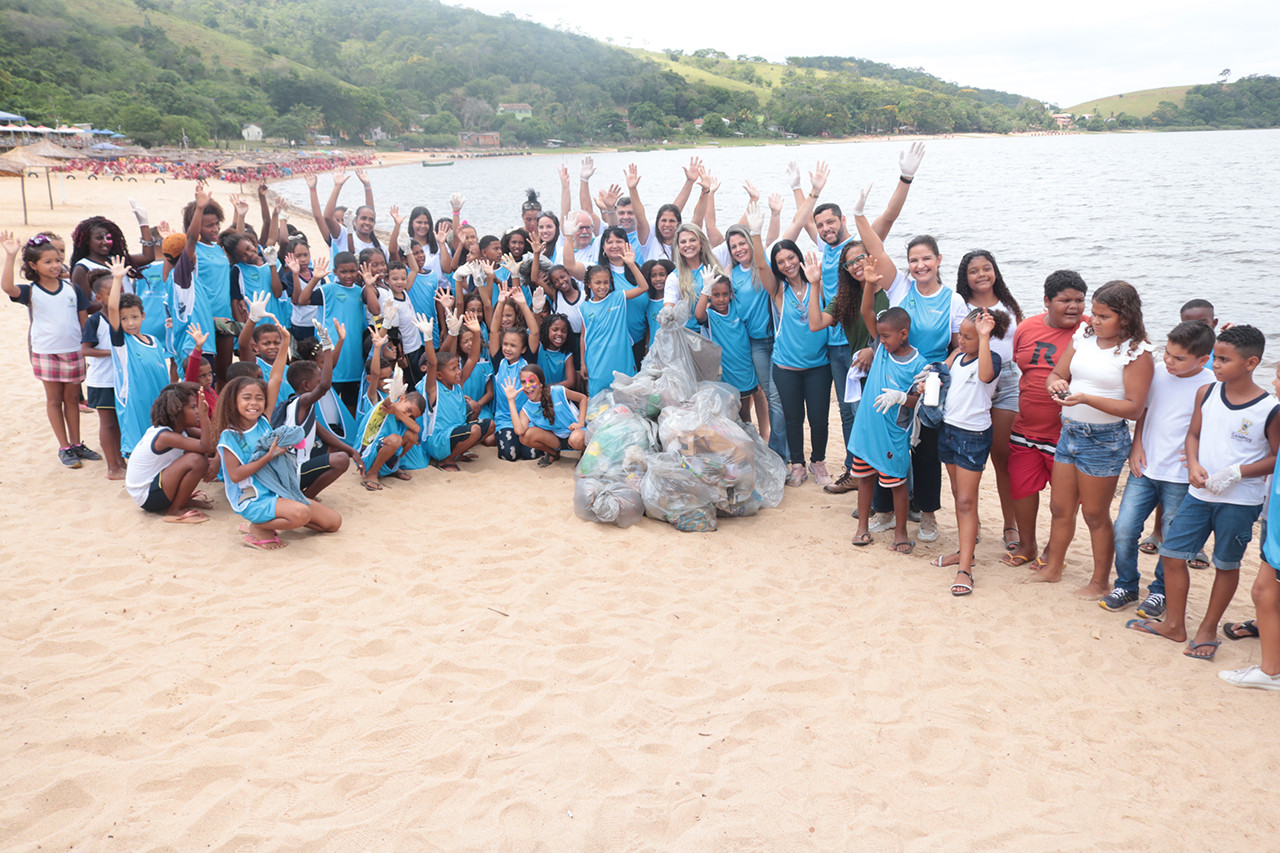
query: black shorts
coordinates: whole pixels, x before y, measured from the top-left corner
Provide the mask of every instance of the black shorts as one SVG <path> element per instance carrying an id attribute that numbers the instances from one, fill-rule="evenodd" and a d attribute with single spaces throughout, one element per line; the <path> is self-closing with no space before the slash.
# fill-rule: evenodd
<path id="1" fill-rule="evenodd" d="M 304 489 L 314 483 L 323 473 L 331 469 L 330 455 L 326 453 L 310 457 L 302 465 L 300 471 L 300 485 Z"/>
<path id="2" fill-rule="evenodd" d="M 480 426 L 481 438 L 489 432 L 493 425 L 492 419 L 483 419 L 483 420 L 472 422 L 455 427 L 451 432 L 450 437 L 450 449 L 452 450 L 465 440 L 470 437 L 472 426 Z"/>
<path id="3" fill-rule="evenodd" d="M 497 430 L 496 435 L 498 457 L 505 461 L 531 460 L 540 456 L 541 452 L 522 443 L 516 434 L 514 428 L 505 428 Z"/>
<path id="4" fill-rule="evenodd" d="M 89 407 L 96 410 L 107 410 L 114 411 L 115 407 L 114 392 L 113 388 L 86 386 L 86 400 Z"/>
<path id="5" fill-rule="evenodd" d="M 162 486 L 163 470 L 156 475 L 150 486 L 148 494 L 141 508 L 147 512 L 159 514 L 166 513 L 172 505 L 172 501 L 165 492 Z"/>

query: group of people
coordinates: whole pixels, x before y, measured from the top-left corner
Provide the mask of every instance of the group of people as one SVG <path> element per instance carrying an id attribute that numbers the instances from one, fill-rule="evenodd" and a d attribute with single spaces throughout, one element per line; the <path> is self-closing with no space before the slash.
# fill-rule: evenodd
<path id="1" fill-rule="evenodd" d="M 890 549 L 907 555 L 916 541 L 937 541 L 943 466 L 949 477 L 956 518 L 956 551 L 932 562 L 955 571 L 951 595 L 973 593 L 980 479 L 992 459 L 1003 520 L 1004 563 L 1031 568 L 1033 581 L 1060 581 L 1079 511 L 1091 534 L 1093 577 L 1081 591 L 1115 612 L 1140 602 L 1138 552 L 1159 551 L 1156 575 L 1128 628 L 1187 644 L 1187 656 L 1210 661 L 1253 526 L 1266 507 L 1280 440 L 1277 399 L 1252 381 L 1266 338 L 1250 325 L 1218 324 L 1206 299 L 1187 302 L 1158 363 L 1135 287 L 1115 280 L 1092 291 L 1076 271 L 1056 270 L 1044 281 L 1044 313 L 1026 317 L 987 250 L 966 253 L 949 288 L 937 242 L 926 234 L 910 238 L 902 270 L 884 246 L 925 156 L 923 143 L 902 152 L 895 191 L 874 221 L 866 214 L 870 184 L 849 212 L 822 198 L 831 170 L 817 163 L 805 192 L 799 166 L 787 170 L 795 214 L 784 224 L 782 194 L 765 200 L 748 180 L 748 206 L 722 232 L 714 200 L 720 183 L 696 157 L 685 167 L 683 188 L 650 219 L 634 164 L 617 184 L 592 192 L 594 162 L 586 157 L 578 176 L 576 211 L 570 171 L 561 166 L 559 214 L 528 190 L 518 225 L 488 235 L 462 218 L 466 197 L 453 193 L 448 218 L 435 219 L 427 207 L 391 208 L 392 229 L 380 238 L 370 177 L 357 168 L 364 203 L 348 210 L 338 202 L 349 175 L 339 168 L 323 203 L 315 173 L 306 176 L 318 245 L 288 221 L 288 211 L 259 184 L 260 229 L 248 224 L 249 199 L 233 195 L 228 211 L 199 183 L 177 231 L 155 228 L 135 204 L 142 251 L 131 253 L 119 225 L 101 216 L 83 221 L 72 234 L 70 259 L 57 235 L 38 234 L 23 245 L 5 231 L 3 290 L 31 310 L 31 358 L 64 466 L 102 458 L 142 509 L 176 523 L 204 523 L 212 503 L 199 484 L 221 478 L 246 544 L 266 550 L 283 548 L 282 529 L 336 531 L 342 518 L 315 496 L 353 467 L 371 492 L 430 465 L 453 471 L 488 446 L 503 460 L 553 465 L 562 452 L 583 449 L 589 400 L 637 369 L 667 304 L 683 304 L 690 330 L 719 345 L 723 381 L 739 391 L 742 413 L 789 465 L 787 484 L 799 488 L 809 477 L 833 495 L 858 490 L 856 547 L 891 529 Z M 1262 635 L 1262 666 L 1228 673 L 1234 684 L 1280 689 L 1280 529 L 1264 524 L 1264 567 L 1253 590 L 1258 619 L 1226 627 L 1229 638 Z M 1216 569 L 1206 616 L 1194 632 L 1187 631 L 1188 564 Z M 846 451 L 838 474 L 827 469 L 828 417 L 834 388 Z M 84 445 L 77 415 L 81 400 L 98 413 L 102 456 Z M 1051 535 L 1042 550 L 1037 540 L 1038 497 L 1050 486 Z M 1126 462 L 1130 470 L 1115 523 L 1110 510 Z M 1158 507 L 1156 531 L 1143 540 L 1143 525 Z M 816 250 L 800 249 L 802 231 Z"/>
<path id="2" fill-rule="evenodd" d="M 330 172 L 339 167 L 354 168 L 369 165 L 376 159 L 374 155 L 327 155 L 317 154 L 292 155 L 285 159 L 259 164 L 252 168 L 219 172 L 219 161 L 199 162 L 175 162 L 167 158 L 150 156 L 121 158 L 116 160 L 78 159 L 69 161 L 57 170 L 78 173 L 97 178 L 153 175 L 175 180 L 208 180 L 219 177 L 226 181 L 236 183 L 254 183 L 316 172 Z"/>

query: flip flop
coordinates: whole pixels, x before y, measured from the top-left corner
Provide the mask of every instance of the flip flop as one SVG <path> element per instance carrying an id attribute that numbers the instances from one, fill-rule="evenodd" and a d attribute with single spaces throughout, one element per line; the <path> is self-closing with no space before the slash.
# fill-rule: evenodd
<path id="1" fill-rule="evenodd" d="M 1202 570 L 1210 568 L 1209 556 L 1204 550 L 1200 550 L 1192 560 L 1188 561 L 1187 566 L 1192 569 Z"/>
<path id="2" fill-rule="evenodd" d="M 939 568 L 945 568 L 951 565 L 959 565 L 959 560 L 960 552 L 957 551 L 949 555 L 939 555 L 929 561 L 929 565 Z M 945 563 L 944 561 L 951 557 L 956 557 L 957 559 L 955 563 Z"/>
<path id="3" fill-rule="evenodd" d="M 365 480 L 361 479 L 361 483 L 364 489 L 371 492 L 383 490 L 383 486 L 379 483 L 375 481 Z"/>
<path id="4" fill-rule="evenodd" d="M 1139 544 L 1138 549 L 1141 553 L 1148 554 L 1154 554 L 1158 552 L 1161 542 L 1154 534 L 1143 539 Z"/>
<path id="5" fill-rule="evenodd" d="M 1032 558 L 1020 554 L 1005 553 L 999 558 L 999 562 L 1010 567 L 1019 567 L 1026 563 L 1030 562 Z"/>
<path id="6" fill-rule="evenodd" d="M 1148 619 L 1131 619 L 1126 622 L 1125 627 L 1128 630 L 1140 631 L 1165 639 L 1170 639 L 1155 631 L 1150 627 L 1152 623 L 1158 622 L 1160 620 Z"/>
<path id="7" fill-rule="evenodd" d="M 479 457 L 474 453 L 470 451 L 466 451 L 458 458 L 462 462 L 471 462 L 476 461 Z"/>
<path id="8" fill-rule="evenodd" d="M 916 544 L 914 540 L 909 540 L 902 542 L 895 542 L 890 546 L 890 550 L 896 553 L 903 554 L 911 554 Z"/>
<path id="9" fill-rule="evenodd" d="M 538 467 L 543 468 L 549 467 L 559 460 L 559 455 L 544 454 L 543 456 L 539 458 L 536 464 Z"/>
<path id="10" fill-rule="evenodd" d="M 180 515 L 176 516 L 163 516 L 162 520 L 166 523 L 185 524 L 191 524 L 202 523 L 210 520 L 210 517 L 195 509 L 190 509 Z"/>
<path id="11" fill-rule="evenodd" d="M 1260 636 L 1255 620 L 1247 620 L 1247 621 L 1236 623 L 1228 622 L 1222 624 L 1222 631 L 1227 638 L 1233 640 L 1239 640 L 1247 638 L 1256 638 Z"/>
<path id="12" fill-rule="evenodd" d="M 960 570 L 956 574 L 962 574 L 969 577 L 969 583 L 958 582 L 951 585 L 951 594 L 958 597 L 973 593 L 973 577 L 970 571 Z"/>
<path id="13" fill-rule="evenodd" d="M 861 534 L 855 535 L 852 541 L 852 545 L 862 547 L 871 544 L 874 540 L 870 533 Z"/>
<path id="14" fill-rule="evenodd" d="M 1190 643 L 1187 649 L 1183 651 L 1184 656 L 1197 660 L 1212 662 L 1221 643 L 1222 642 L 1218 640 L 1201 643 Z M 1201 654 L 1195 654 L 1196 650 L 1207 647 L 1212 649 L 1207 655 Z"/>
<path id="15" fill-rule="evenodd" d="M 244 543 L 249 546 L 258 550 L 269 551 L 279 550 L 287 547 L 288 543 L 281 541 L 278 535 L 270 539 L 257 539 L 251 534 L 247 534 L 242 537 Z"/>
<path id="16" fill-rule="evenodd" d="M 1005 540 L 1005 547 L 1007 551 L 1012 552 L 1021 546 L 1020 537 L 1014 539 L 1014 541 Z M 1007 527 L 1002 530 L 1002 535 L 1012 529 L 1017 535 L 1019 530 L 1015 527 Z"/>

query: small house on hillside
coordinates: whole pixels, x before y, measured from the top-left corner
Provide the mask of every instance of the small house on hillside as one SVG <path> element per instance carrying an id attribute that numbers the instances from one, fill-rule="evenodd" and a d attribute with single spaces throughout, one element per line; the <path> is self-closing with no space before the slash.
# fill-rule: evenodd
<path id="1" fill-rule="evenodd" d="M 243 125 L 242 132 L 242 138 L 246 141 L 255 142 L 259 142 L 263 140 L 263 131 L 262 127 L 253 123 Z"/>
<path id="2" fill-rule="evenodd" d="M 463 147 L 478 147 L 495 148 L 500 147 L 500 133 L 496 131 L 482 132 L 464 132 L 459 133 L 459 144 Z"/>
<path id="3" fill-rule="evenodd" d="M 498 104 L 497 115 L 510 115 L 521 121 L 532 118 L 532 106 L 526 103 L 515 103 L 511 104 Z"/>

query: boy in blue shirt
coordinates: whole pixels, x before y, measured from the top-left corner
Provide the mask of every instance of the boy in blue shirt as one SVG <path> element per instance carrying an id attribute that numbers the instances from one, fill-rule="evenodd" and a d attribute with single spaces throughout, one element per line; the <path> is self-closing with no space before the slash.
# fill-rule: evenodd
<path id="1" fill-rule="evenodd" d="M 848 445 L 852 458 L 851 475 L 859 480 L 877 476 L 881 486 L 891 491 L 895 509 L 895 538 L 890 550 L 909 555 L 915 543 L 907 538 L 908 496 L 907 476 L 910 470 L 910 441 L 913 411 L 919 393 L 913 378 L 926 366 L 925 358 L 908 342 L 912 320 L 905 310 L 895 307 L 882 312 L 876 320 L 875 328 L 879 343 L 865 385 L 869 393 L 878 393 L 873 406 L 858 406 Z M 853 545 L 864 546 L 873 541 L 868 527 L 874 490 L 868 485 L 859 488 L 858 528 L 853 541 Z M 865 294 L 872 294 L 874 287 L 865 287 Z"/>

